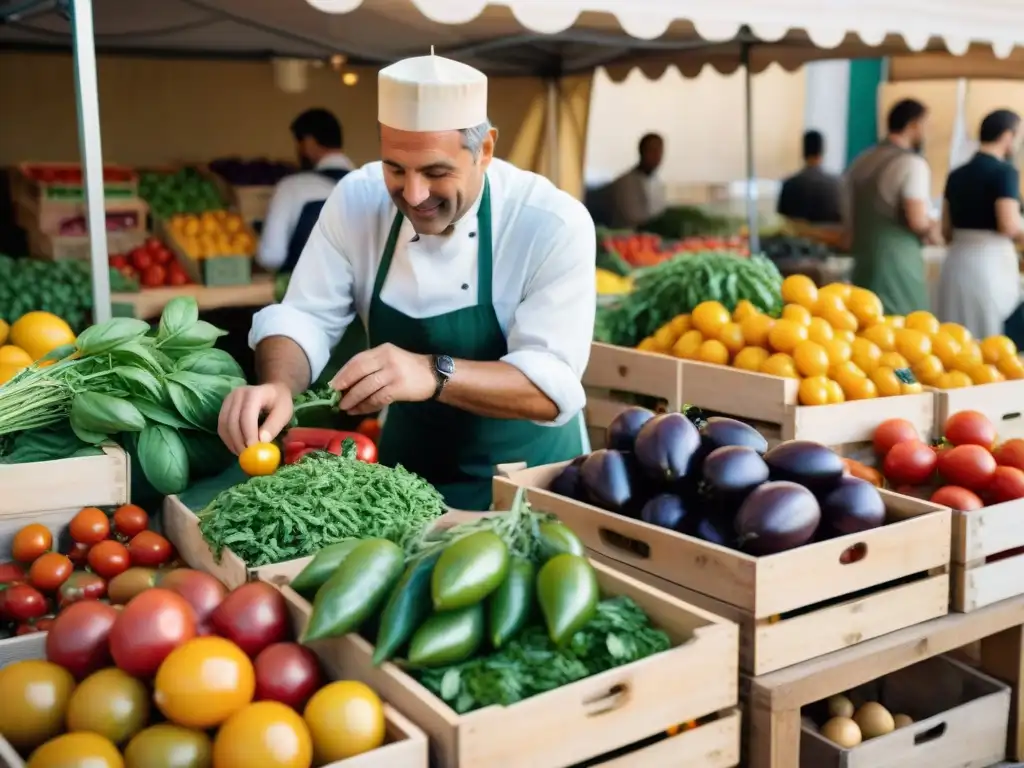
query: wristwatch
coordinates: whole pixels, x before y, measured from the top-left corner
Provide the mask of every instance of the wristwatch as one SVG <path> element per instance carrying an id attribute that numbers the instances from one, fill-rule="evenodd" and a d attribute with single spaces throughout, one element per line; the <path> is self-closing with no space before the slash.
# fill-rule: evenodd
<path id="1" fill-rule="evenodd" d="M 431 399 L 437 400 L 450 379 L 455 373 L 455 364 L 453 358 L 447 355 L 432 355 L 431 360 L 436 382 L 435 390 Z"/>

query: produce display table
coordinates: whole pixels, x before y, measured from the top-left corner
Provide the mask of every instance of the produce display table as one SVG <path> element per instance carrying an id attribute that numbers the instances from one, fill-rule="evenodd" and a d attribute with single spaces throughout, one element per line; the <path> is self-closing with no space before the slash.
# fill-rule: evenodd
<path id="1" fill-rule="evenodd" d="M 200 312 L 229 307 L 244 307 L 270 304 L 274 302 L 274 279 L 272 275 L 254 275 L 251 284 L 243 285 L 214 287 L 198 285 L 146 289 L 136 293 L 113 293 L 111 299 L 114 304 L 128 304 L 133 306 L 135 316 L 141 319 L 151 319 L 159 316 L 166 304 L 176 297 L 186 295 L 194 297 L 198 303 Z"/>
<path id="2" fill-rule="evenodd" d="M 750 678 L 749 705 L 745 716 L 750 724 L 748 750 L 750 768 L 796 768 L 800 765 L 801 707 L 869 682 L 920 661 L 981 641 L 981 666 L 984 671 L 1013 685 L 1009 745 L 1011 757 L 1018 760 L 1024 758 L 1024 714 L 1021 707 L 1021 683 L 1024 679 L 1024 595 L 997 603 L 968 614 L 951 614 L 768 674 Z"/>

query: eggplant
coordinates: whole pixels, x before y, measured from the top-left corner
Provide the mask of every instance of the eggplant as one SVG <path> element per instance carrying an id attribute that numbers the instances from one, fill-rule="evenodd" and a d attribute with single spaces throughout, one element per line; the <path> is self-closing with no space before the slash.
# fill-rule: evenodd
<path id="1" fill-rule="evenodd" d="M 849 476 L 844 476 L 833 490 L 824 496 L 821 501 L 822 527 L 832 536 L 839 536 L 876 528 L 884 524 L 886 513 L 884 500 L 876 487 L 867 481 Z"/>
<path id="2" fill-rule="evenodd" d="M 768 450 L 767 439 L 754 428 L 744 422 L 725 417 L 710 417 L 704 424 L 700 430 L 703 445 L 708 453 L 718 448 L 729 446 L 740 446 L 749 448 L 763 456 Z"/>
<path id="3" fill-rule="evenodd" d="M 600 449 L 591 453 L 580 466 L 580 486 L 585 500 L 606 510 L 620 512 L 629 504 L 632 496 L 632 490 L 626 457 L 620 452 L 607 449 Z"/>
<path id="4" fill-rule="evenodd" d="M 647 523 L 672 530 L 680 531 L 687 527 L 688 521 L 688 510 L 682 498 L 674 494 L 664 493 L 651 498 L 643 507 L 640 513 L 640 519 Z"/>
<path id="5" fill-rule="evenodd" d="M 733 445 L 714 449 L 705 459 L 701 470 L 706 490 L 712 498 L 727 500 L 745 496 L 769 478 L 769 467 L 759 454 L 752 448 Z"/>
<path id="6" fill-rule="evenodd" d="M 700 436 L 698 430 L 687 417 L 679 413 L 669 413 L 656 416 L 645 423 L 638 432 L 634 446 L 634 454 L 638 463 L 648 475 L 663 482 L 674 483 L 687 476 L 694 457 L 700 446 Z"/>
<path id="7" fill-rule="evenodd" d="M 581 491 L 581 477 L 580 466 L 582 462 L 576 463 L 575 461 L 565 467 L 559 475 L 554 478 L 550 485 L 549 490 L 553 493 L 566 497 L 574 499 L 580 499 Z"/>
<path id="8" fill-rule="evenodd" d="M 736 536 L 728 520 L 713 515 L 708 515 L 700 518 L 694 527 L 694 535 L 698 538 L 711 543 L 730 548 L 736 548 Z"/>
<path id="9" fill-rule="evenodd" d="M 837 486 L 843 475 L 844 467 L 842 460 L 835 452 L 823 445 L 809 441 L 794 440 L 781 443 L 766 453 L 764 459 L 770 470 L 772 480 L 787 481 L 797 483 L 818 494 L 827 493 Z"/>
<path id="10" fill-rule="evenodd" d="M 637 435 L 642 426 L 655 416 L 654 412 L 642 407 L 637 406 L 626 409 L 618 414 L 607 427 L 606 448 L 632 453 Z"/>
<path id="11" fill-rule="evenodd" d="M 740 545 L 744 550 L 756 555 L 769 555 L 798 547 L 810 541 L 821 521 L 821 511 L 816 497 L 804 486 L 788 481 L 773 481 L 762 485 L 750 493 L 740 508 L 735 523 Z"/>

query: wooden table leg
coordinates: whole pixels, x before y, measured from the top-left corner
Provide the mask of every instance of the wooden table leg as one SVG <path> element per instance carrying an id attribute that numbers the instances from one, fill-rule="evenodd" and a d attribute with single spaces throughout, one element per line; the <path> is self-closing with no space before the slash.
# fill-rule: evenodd
<path id="1" fill-rule="evenodd" d="M 981 643 L 981 667 L 983 671 L 1012 685 L 1008 753 L 1009 758 L 1019 761 L 1024 760 L 1024 699 L 1024 627 L 1017 626 L 983 639 Z"/>
<path id="2" fill-rule="evenodd" d="M 749 737 L 747 753 L 749 768 L 799 768 L 801 721 L 800 709 L 772 711 L 767 696 L 758 691 L 755 684 L 751 693 L 746 715 L 749 719 Z"/>

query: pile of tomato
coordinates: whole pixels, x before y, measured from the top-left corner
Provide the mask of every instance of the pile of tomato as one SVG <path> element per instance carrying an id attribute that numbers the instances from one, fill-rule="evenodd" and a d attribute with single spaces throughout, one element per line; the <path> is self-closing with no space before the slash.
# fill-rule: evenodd
<path id="1" fill-rule="evenodd" d="M 112 516 L 95 507 L 84 508 L 73 517 L 59 540 L 55 542 L 51 530 L 40 523 L 28 524 L 16 532 L 11 547 L 13 561 L 0 563 L 0 636 L 46 631 L 59 610 L 82 600 L 116 599 L 119 594 L 124 594 L 122 583 L 142 577 L 152 583 L 157 569 L 174 567 L 174 548 L 165 537 L 148 529 L 149 521 L 146 512 L 137 506 L 129 504 L 117 509 Z M 137 572 L 126 575 L 130 568 Z"/>
<path id="2" fill-rule="evenodd" d="M 186 285 L 191 282 L 187 274 L 172 252 L 158 238 L 150 237 L 145 243 L 124 254 L 111 254 L 109 258 L 110 267 L 117 270 L 128 280 L 138 279 L 143 287 L 150 288 L 169 286 L 176 287 Z"/>
<path id="3" fill-rule="evenodd" d="M 162 573 L 155 587 L 142 587 L 123 607 L 96 600 L 73 604 L 55 618 L 46 637 L 46 659 L 21 660 L 0 669 L 0 735 L 27 759 L 27 768 L 170 768 L 174 766 L 211 766 L 215 768 L 311 768 L 376 749 L 385 739 L 385 721 L 381 699 L 363 683 L 348 681 L 325 683 L 316 655 L 294 641 L 286 603 L 279 590 L 264 582 L 250 582 L 229 593 L 212 575 L 186 568 Z"/>

